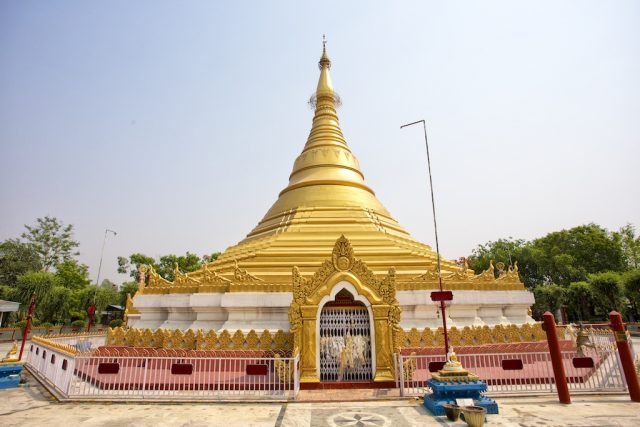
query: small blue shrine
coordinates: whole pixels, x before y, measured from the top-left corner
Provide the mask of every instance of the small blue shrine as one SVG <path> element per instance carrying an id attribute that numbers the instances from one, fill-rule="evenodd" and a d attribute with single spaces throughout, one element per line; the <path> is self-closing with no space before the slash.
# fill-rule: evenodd
<path id="1" fill-rule="evenodd" d="M 432 378 L 426 382 L 433 392 L 424 396 L 424 406 L 434 415 L 438 416 L 445 415 L 443 404 L 457 404 L 456 399 L 472 399 L 474 406 L 480 406 L 485 408 L 488 414 L 498 414 L 498 404 L 493 400 L 481 394 L 487 390 L 487 384 L 476 376 L 463 368 L 460 362 L 458 362 L 455 352 L 452 349 L 447 355 L 447 361 L 442 369 L 435 373 Z"/>

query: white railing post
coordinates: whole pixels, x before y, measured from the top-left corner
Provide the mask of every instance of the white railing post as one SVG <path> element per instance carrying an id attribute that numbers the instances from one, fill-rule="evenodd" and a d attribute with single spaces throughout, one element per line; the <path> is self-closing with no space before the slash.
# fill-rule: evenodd
<path id="1" fill-rule="evenodd" d="M 145 395 L 146 385 L 147 373 L 150 362 L 150 359 L 143 359 L 144 363 L 144 368 L 142 385 L 141 392 L 141 398 L 144 399 Z"/>
<path id="2" fill-rule="evenodd" d="M 405 394 L 405 387 L 404 368 L 403 357 L 401 353 L 397 353 L 398 359 L 398 366 L 400 381 L 400 396 L 404 396 Z"/>
<path id="3" fill-rule="evenodd" d="M 296 397 L 299 392 L 300 388 L 300 375 L 299 366 L 300 356 L 301 355 L 297 354 L 294 360 L 294 398 Z"/>

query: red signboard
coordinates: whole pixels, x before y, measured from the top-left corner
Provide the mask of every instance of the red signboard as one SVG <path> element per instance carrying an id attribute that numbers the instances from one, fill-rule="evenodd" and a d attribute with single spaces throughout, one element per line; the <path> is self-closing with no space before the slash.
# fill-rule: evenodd
<path id="1" fill-rule="evenodd" d="M 429 362 L 428 366 L 429 372 L 436 372 L 442 369 L 443 369 L 444 366 L 446 362 L 444 361 L 432 361 L 434 362 Z"/>
<path id="2" fill-rule="evenodd" d="M 249 364 L 247 365 L 246 366 L 246 374 L 249 375 L 257 375 L 266 376 L 268 373 L 268 365 L 264 364 Z"/>
<path id="3" fill-rule="evenodd" d="M 504 359 L 506 360 L 502 360 L 502 369 L 505 370 L 522 370 L 523 368 L 523 363 L 521 359 Z"/>
<path id="4" fill-rule="evenodd" d="M 193 372 L 193 365 L 189 363 L 173 363 L 171 367 L 171 374 L 176 375 L 191 375 Z"/>
<path id="5" fill-rule="evenodd" d="M 573 366 L 576 368 L 594 368 L 594 361 L 592 357 L 574 357 L 572 360 Z"/>
<path id="6" fill-rule="evenodd" d="M 436 302 L 443 301 L 452 301 L 453 297 L 452 291 L 434 291 L 432 292 L 431 293 L 431 297 L 432 301 Z"/>
<path id="7" fill-rule="evenodd" d="M 98 368 L 98 373 L 101 374 L 117 374 L 119 371 L 119 363 L 99 363 Z"/>

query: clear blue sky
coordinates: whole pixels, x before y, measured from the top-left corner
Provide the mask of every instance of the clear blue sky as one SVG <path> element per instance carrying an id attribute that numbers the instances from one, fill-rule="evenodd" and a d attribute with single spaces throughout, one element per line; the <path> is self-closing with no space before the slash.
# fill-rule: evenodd
<path id="1" fill-rule="evenodd" d="M 428 121 L 442 253 L 449 258 L 467 255 L 477 244 L 503 237 L 534 238 L 556 230 L 594 221 L 612 230 L 630 222 L 640 227 L 640 1 L 329 2 L 303 2 L 117 1 L 104 2 L 3 0 L 0 5 L 0 239 L 16 237 L 39 216 L 53 215 L 75 226 L 82 262 L 88 264 L 95 279 L 105 227 L 120 233 L 107 241 L 103 276 L 119 283 L 126 278 L 116 274 L 116 256 L 139 252 L 153 256 L 190 251 L 199 254 L 222 250 L 241 239 L 256 225 L 286 184 L 293 162 L 306 141 L 313 113 L 305 103 L 316 86 L 322 33 L 327 33 L 334 85 L 344 101 L 339 113 L 345 136 L 361 163 L 367 182 L 392 214 L 419 240 L 433 244 L 424 147 L 420 128 L 399 131 L 400 124 L 424 118 Z"/>

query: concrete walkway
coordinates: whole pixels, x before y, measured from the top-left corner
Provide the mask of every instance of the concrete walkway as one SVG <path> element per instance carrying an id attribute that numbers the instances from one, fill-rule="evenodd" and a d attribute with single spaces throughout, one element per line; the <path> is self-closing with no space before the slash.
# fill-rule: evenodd
<path id="1" fill-rule="evenodd" d="M 365 426 L 391 427 L 416 426 L 466 426 L 464 422 L 450 423 L 443 417 L 435 417 L 425 410 L 420 399 L 399 399 L 356 402 L 351 401 L 272 403 L 186 403 L 178 404 L 130 403 L 59 403 L 32 377 L 28 375 L 28 386 L 15 389 L 0 390 L 0 426 L 102 426 L 106 427 L 175 426 L 276 427 Z M 518 398 L 499 398 L 500 414 L 487 416 L 487 426 L 539 427 L 548 426 L 640 426 L 640 403 L 632 403 L 626 395 L 601 395 L 585 397 L 574 397 L 572 405 L 560 405 L 554 396 Z M 314 394 L 313 399 L 321 399 Z"/>
<path id="2" fill-rule="evenodd" d="M 399 398 L 398 390 L 326 390 L 302 391 L 299 396 L 302 401 L 287 403 L 187 403 L 166 404 L 146 403 L 58 403 L 31 375 L 27 374 L 27 386 L 14 389 L 0 390 L 0 426 L 96 426 L 115 427 L 206 426 L 242 427 L 255 426 L 284 427 L 329 426 L 386 426 L 467 426 L 464 422 L 449 423 L 444 417 L 435 417 L 425 410 L 420 399 Z M 488 416 L 486 426 L 536 427 L 553 426 L 640 426 L 640 403 L 630 402 L 628 395 L 599 395 L 574 397 L 571 405 L 559 404 L 555 395 L 541 397 L 497 398 L 501 414 Z M 0 352 L 7 352 L 11 343 L 0 343 Z"/>

